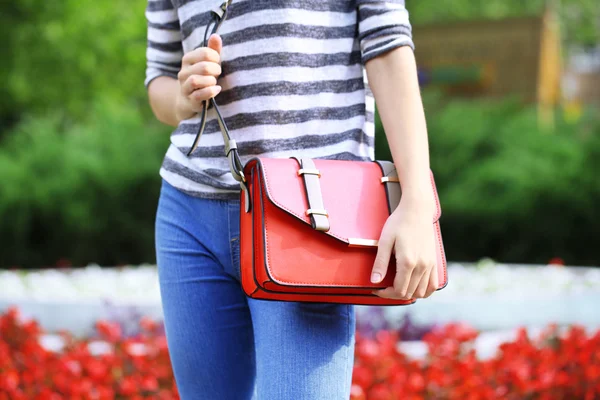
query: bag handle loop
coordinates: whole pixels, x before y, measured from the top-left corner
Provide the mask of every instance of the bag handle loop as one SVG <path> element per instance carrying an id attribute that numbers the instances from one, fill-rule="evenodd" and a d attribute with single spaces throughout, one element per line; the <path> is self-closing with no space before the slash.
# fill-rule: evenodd
<path id="1" fill-rule="evenodd" d="M 241 188 L 245 194 L 246 213 L 250 207 L 250 199 L 245 177 L 243 171 L 244 167 L 239 156 L 236 141 L 232 139 L 215 99 L 211 99 L 203 101 L 202 109 L 200 115 L 200 126 L 192 145 L 187 154 L 188 158 L 196 150 L 200 142 L 200 140 L 205 128 L 208 110 L 210 106 L 216 111 L 217 119 L 222 135 L 224 144 L 225 155 L 228 159 L 231 173 L 234 179 L 240 183 Z M 211 11 L 211 18 L 206 27 L 203 43 L 199 47 L 206 47 L 209 39 L 211 35 L 216 33 L 227 16 L 228 8 L 231 4 L 233 0 L 225 0 L 222 4 Z"/>

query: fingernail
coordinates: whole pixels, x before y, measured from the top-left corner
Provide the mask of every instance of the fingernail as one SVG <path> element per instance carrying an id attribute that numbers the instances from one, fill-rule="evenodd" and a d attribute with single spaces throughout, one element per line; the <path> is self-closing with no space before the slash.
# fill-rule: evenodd
<path id="1" fill-rule="evenodd" d="M 382 277 L 380 273 L 374 272 L 371 277 L 371 282 L 374 283 L 379 283 L 382 279 Z"/>

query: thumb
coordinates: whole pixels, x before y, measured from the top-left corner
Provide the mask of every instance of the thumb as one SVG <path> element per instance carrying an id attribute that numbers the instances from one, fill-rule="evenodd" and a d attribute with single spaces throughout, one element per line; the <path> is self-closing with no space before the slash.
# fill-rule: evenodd
<path id="1" fill-rule="evenodd" d="M 210 48 L 214 50 L 218 53 L 221 54 L 222 46 L 222 40 L 219 34 L 212 34 L 209 39 L 207 45 Z"/>
<path id="2" fill-rule="evenodd" d="M 393 248 L 393 240 L 390 240 L 382 236 L 378 244 L 378 249 L 371 276 L 371 283 L 378 283 L 382 281 L 386 275 L 388 268 Z"/>

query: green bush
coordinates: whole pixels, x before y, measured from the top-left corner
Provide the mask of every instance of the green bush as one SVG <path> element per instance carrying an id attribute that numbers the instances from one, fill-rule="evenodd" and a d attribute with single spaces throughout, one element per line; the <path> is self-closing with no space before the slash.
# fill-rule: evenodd
<path id="1" fill-rule="evenodd" d="M 146 23 L 144 12 L 148 0 L 115 0 L 106 2 L 90 0 L 3 1 L 0 5 L 0 30 L 3 39 L 0 45 L 0 82 L 0 137 L 26 113 L 42 114 L 55 111 L 67 111 L 67 116 L 79 120 L 87 117 L 89 105 L 100 95 L 109 96 L 115 101 L 135 101 L 139 104 L 146 102 L 142 83 L 145 65 Z M 484 18 L 499 18 L 539 14 L 547 1 L 543 0 L 518 1 L 514 0 L 406 0 L 413 24 L 431 23 Z M 593 45 L 598 42 L 600 9 L 596 0 L 562 0 L 557 8 L 566 42 L 582 45 Z"/>
<path id="2" fill-rule="evenodd" d="M 558 117 L 553 131 L 539 129 L 535 107 L 525 107 L 516 100 L 479 102 L 454 100 L 445 103 L 440 96 L 431 95 L 425 98 L 430 139 L 431 161 L 443 208 L 443 231 L 449 259 L 471 261 L 488 256 L 504 262 L 546 262 L 553 257 L 561 257 L 571 264 L 598 265 L 599 260 L 595 246 L 600 233 L 600 210 L 597 206 L 600 202 L 600 181 L 596 175 L 600 168 L 600 119 L 592 112 L 577 124 L 571 124 Z M 379 125 L 378 138 L 378 156 L 390 157 L 383 143 L 383 132 Z"/>
<path id="3" fill-rule="evenodd" d="M 160 180 L 157 172 L 168 142 L 168 130 L 152 120 L 143 86 L 146 38 L 144 11 L 147 0 L 101 2 L 89 0 L 38 1 L 22 0 L 0 4 L 0 30 L 4 39 L 0 49 L 0 131 L 0 265 L 41 266 L 66 257 L 76 264 L 95 262 L 107 265 L 127 262 L 154 261 L 153 222 Z M 593 114 L 578 125 L 558 119 L 555 133 L 541 132 L 536 123 L 535 111 L 514 101 L 492 102 L 445 101 L 434 95 L 425 97 L 430 136 L 432 163 L 443 204 L 443 228 L 450 259 L 472 260 L 488 255 L 502 261 L 542 262 L 559 255 L 572 264 L 598 264 L 593 245 L 598 232 L 600 182 L 593 172 L 600 171 L 600 121 Z M 544 2 L 462 0 L 458 1 L 410 0 L 406 1 L 414 24 L 485 17 L 497 18 L 538 13 Z M 597 35 L 595 0 L 563 0 L 559 12 L 567 40 L 584 44 L 595 42 Z M 382 158 L 390 158 L 378 127 L 377 153 Z"/>
<path id="4" fill-rule="evenodd" d="M 150 120 L 145 120 L 135 107 L 103 103 L 89 110 L 91 118 L 84 124 L 65 126 L 58 115 L 24 121 L 6 140 L 0 152 L 0 266 L 37 266 L 54 264 L 58 259 L 65 258 L 78 265 L 94 262 L 109 265 L 127 262 L 135 263 L 153 260 L 153 224 L 160 183 L 158 169 L 167 146 L 169 130 Z"/>
<path id="5" fill-rule="evenodd" d="M 555 132 L 539 130 L 534 109 L 523 106 L 515 101 L 476 102 L 454 101 L 447 103 L 437 96 L 425 96 L 425 103 L 429 129 L 432 164 L 443 208 L 442 227 L 449 260 L 473 261 L 488 256 L 503 262 L 546 262 L 553 257 L 561 257 L 570 264 L 598 265 L 596 244 L 599 233 L 600 180 L 595 175 L 600 169 L 600 119 L 592 113 L 576 125 L 557 118 Z M 66 125 L 60 115 L 26 120 L 9 135 L 0 151 L 0 266 L 36 266 L 53 264 L 64 257 L 77 265 L 95 262 L 105 265 L 154 261 L 154 219 L 160 183 L 158 169 L 167 146 L 169 129 L 142 115 L 135 106 L 101 103 L 90 110 L 90 117 L 86 123 Z M 383 132 L 378 128 L 377 158 L 387 158 Z"/>
<path id="6" fill-rule="evenodd" d="M 88 0 L 51 0 L 45 1 L 21 0 L 17 2 L 3 2 L 0 6 L 0 32 L 4 33 L 1 47 L 3 56 L 0 61 L 0 137 L 7 132 L 5 126 L 11 126 L 27 114 L 41 115 L 52 112 L 66 112 L 67 117 L 81 120 L 87 117 L 90 105 L 99 97 L 110 97 L 114 102 L 135 101 L 139 106 L 145 103 L 144 76 L 146 40 L 146 21 L 144 15 L 147 0 L 122 0 L 103 2 Z"/>

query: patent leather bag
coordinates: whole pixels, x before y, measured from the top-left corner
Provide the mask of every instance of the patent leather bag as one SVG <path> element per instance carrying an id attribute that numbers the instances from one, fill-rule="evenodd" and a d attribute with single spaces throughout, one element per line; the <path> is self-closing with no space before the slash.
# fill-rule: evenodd
<path id="1" fill-rule="evenodd" d="M 252 298 L 269 300 L 377 305 L 405 305 L 414 303 L 415 299 L 405 300 L 384 299 L 372 293 L 375 290 L 393 286 L 395 275 L 394 256 L 382 283 L 372 284 L 370 278 L 377 251 L 378 240 L 385 222 L 401 200 L 401 189 L 397 173 L 393 164 L 386 161 L 346 161 L 300 158 L 281 159 L 256 157 L 242 165 L 236 143 L 231 137 L 214 98 L 206 102 L 201 114 L 201 126 L 190 152 L 194 151 L 200 140 L 210 106 L 214 109 L 224 141 L 224 148 L 233 177 L 240 183 L 240 238 L 241 284 L 246 295 Z M 431 230 L 435 238 L 438 278 L 438 291 L 447 285 L 446 261 L 440 227 L 441 209 L 432 173 L 431 183 L 435 199 L 436 209 L 431 221 Z M 228 1 L 213 12 L 213 25 L 209 24 L 205 36 L 205 44 L 210 33 L 215 33 L 227 14 Z"/>

